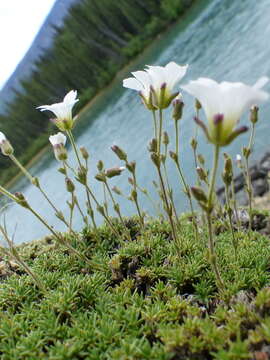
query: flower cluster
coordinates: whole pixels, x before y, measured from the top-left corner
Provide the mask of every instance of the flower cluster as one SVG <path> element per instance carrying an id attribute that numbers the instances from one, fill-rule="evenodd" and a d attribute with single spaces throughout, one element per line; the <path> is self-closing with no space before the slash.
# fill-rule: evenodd
<path id="1" fill-rule="evenodd" d="M 248 126 L 238 126 L 241 117 L 246 110 L 250 109 L 250 122 L 252 127 L 249 145 L 242 149 L 243 160 L 239 154 L 236 159 L 239 168 L 243 170 L 246 181 L 246 187 L 249 198 L 249 225 L 251 231 L 252 215 L 252 189 L 248 163 L 252 148 L 255 126 L 258 120 L 258 104 L 269 99 L 269 94 L 263 90 L 269 79 L 263 76 L 252 86 L 239 82 L 217 82 L 208 78 L 199 78 L 179 87 L 179 91 L 176 87 L 186 74 L 189 65 L 178 65 L 173 61 L 164 66 L 148 66 L 142 71 L 132 72 L 132 77 L 123 80 L 123 87 L 138 91 L 145 106 L 152 113 L 154 125 L 154 136 L 149 143 L 148 152 L 157 172 L 158 182 L 153 182 L 160 197 L 162 212 L 161 217 L 167 216 L 171 228 L 171 232 L 177 254 L 182 257 L 182 235 L 178 236 L 181 225 L 174 200 L 174 195 L 166 165 L 167 159 L 171 158 L 175 163 L 179 178 L 189 202 L 195 239 L 199 241 L 198 215 L 193 206 L 194 197 L 204 213 L 209 233 L 208 245 L 209 253 L 208 259 L 216 277 L 217 287 L 224 288 L 223 280 L 219 272 L 212 223 L 215 206 L 215 185 L 219 160 L 220 148 L 228 145 L 239 135 L 248 130 Z M 72 112 L 74 105 L 78 102 L 76 90 L 67 93 L 62 102 L 36 107 L 41 111 L 51 111 L 55 116 L 53 122 L 61 132 L 48 137 L 56 158 L 62 166 L 58 169 L 65 177 L 66 188 L 71 198 L 67 203 L 70 210 L 69 221 L 57 208 L 42 188 L 38 178 L 32 176 L 14 155 L 14 149 L 4 134 L 0 132 L 0 148 L 3 154 L 11 159 L 20 169 L 33 185 L 37 187 L 53 209 L 56 215 L 67 227 L 70 234 L 74 234 L 72 227 L 72 221 L 75 208 L 79 212 L 86 226 L 90 226 L 88 222 L 91 218 L 93 228 L 96 228 L 94 205 L 116 237 L 128 242 L 132 239 L 129 228 L 123 218 L 119 204 L 112 193 L 123 196 L 133 202 L 138 214 L 141 234 L 145 227 L 145 213 L 140 206 L 139 192 L 148 197 L 149 193 L 138 184 L 136 174 L 136 162 L 128 159 L 128 154 L 117 145 L 113 145 L 111 149 L 123 165 L 106 169 L 102 160 L 98 161 L 95 179 L 102 184 L 104 196 L 103 202 L 95 196 L 88 182 L 89 165 L 88 161 L 89 155 L 84 147 L 78 149 L 72 132 L 75 122 Z M 191 142 L 196 166 L 197 184 L 191 187 L 186 181 L 181 167 L 179 145 L 179 129 L 184 107 L 183 96 L 180 92 L 180 88 L 195 98 L 196 115 L 194 119 L 204 132 L 208 141 L 214 145 L 214 160 L 211 172 L 205 168 L 205 161 L 202 155 L 197 153 L 198 140 L 194 137 Z M 234 198 L 233 169 L 233 162 L 230 156 L 224 152 L 224 167 L 222 178 L 226 188 L 226 210 L 232 233 L 232 241 L 236 256 L 238 246 L 232 222 L 232 213 L 237 217 L 237 206 Z M 78 257 L 87 262 L 92 266 L 96 266 L 85 255 L 80 253 L 59 233 L 42 218 L 31 206 L 21 193 L 12 194 L 0 185 L 0 192 L 28 210 L 43 223 L 59 243 L 64 245 Z M 171 106 L 175 129 L 175 146 L 172 151 L 168 133 L 164 131 L 163 110 Z M 125 195 L 115 186 L 110 188 L 111 179 L 122 174 L 123 170 L 131 176 L 127 180 L 131 186 L 130 195 Z M 77 199 L 75 181 L 84 187 L 86 195 L 86 209 L 82 208 Z M 68 137 L 77 161 L 78 168 L 72 167 L 68 160 L 68 153 L 65 146 Z M 110 199 L 112 207 L 123 229 L 122 233 L 111 219 L 110 210 L 107 199 Z M 207 124 L 200 119 L 200 108 L 204 110 L 207 120 Z M 41 283 L 36 279 L 37 286 L 42 287 Z"/>

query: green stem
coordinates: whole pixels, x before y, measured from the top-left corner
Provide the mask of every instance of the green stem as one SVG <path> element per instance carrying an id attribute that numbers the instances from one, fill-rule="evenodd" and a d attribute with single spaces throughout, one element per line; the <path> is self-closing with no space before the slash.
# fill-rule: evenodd
<path id="1" fill-rule="evenodd" d="M 73 149 L 75 154 L 80 167 L 81 168 L 83 167 L 80 159 L 76 144 L 75 140 L 71 131 L 72 130 L 68 130 L 66 131 L 71 143 Z"/>
<path id="2" fill-rule="evenodd" d="M 175 126 L 175 152 L 177 156 L 178 159 L 179 153 L 179 136 L 178 121 L 175 120 L 174 122 Z"/>
<path id="3" fill-rule="evenodd" d="M 63 245 L 69 249 L 72 252 L 80 259 L 89 264 L 90 266 L 95 267 L 96 267 L 92 262 L 81 253 L 78 251 L 71 245 L 60 236 L 59 235 L 52 227 L 48 225 L 46 221 L 33 209 L 29 206 L 27 209 L 47 228 L 54 236 L 57 241 L 62 245 Z"/>
<path id="4" fill-rule="evenodd" d="M 15 164 L 23 173 L 28 179 L 31 183 L 33 185 L 37 187 L 43 196 L 47 201 L 49 204 L 53 209 L 58 216 L 59 219 L 68 227 L 69 227 L 69 225 L 67 221 L 65 219 L 63 215 L 56 207 L 49 198 L 45 191 L 42 188 L 40 184 L 38 179 L 33 177 L 27 170 L 18 160 L 12 153 L 11 155 L 9 155 L 10 158 Z"/>
<path id="5" fill-rule="evenodd" d="M 208 195 L 208 207 L 209 209 L 211 205 L 212 206 L 214 190 L 215 187 L 216 177 L 218 167 L 219 153 L 220 149 L 219 145 L 215 145 L 214 156 L 212 171 Z"/>
<path id="6" fill-rule="evenodd" d="M 210 263 L 212 267 L 212 271 L 213 270 L 216 277 L 218 287 L 223 290 L 224 288 L 224 284 L 222 279 L 221 278 L 217 264 L 217 259 L 216 257 L 214 244 L 213 237 L 212 221 L 211 214 L 209 213 L 207 213 L 207 220 L 209 236 L 208 240 L 209 256 Z"/>
<path id="7" fill-rule="evenodd" d="M 123 227 L 124 228 L 129 240 L 131 241 L 131 238 L 129 230 L 127 228 L 123 219 L 120 211 L 119 206 L 115 201 L 112 193 L 109 186 L 108 185 L 107 180 L 105 183 L 106 188 L 113 203 L 114 207 L 114 209 L 118 215 L 121 223 Z"/>
<path id="8" fill-rule="evenodd" d="M 247 148 L 249 152 L 248 153 L 245 157 L 246 177 L 247 192 L 248 196 L 249 208 L 249 233 L 251 232 L 252 228 L 253 217 L 252 210 L 253 188 L 252 190 L 252 186 L 251 179 L 249 168 L 249 157 L 252 150 L 254 140 L 255 130 L 255 125 L 256 124 L 252 123 L 252 129 L 249 141 L 248 148 Z"/>
<path id="9" fill-rule="evenodd" d="M 165 208 L 168 216 L 172 231 L 172 234 L 175 246 L 178 253 L 179 257 L 181 257 L 181 254 L 178 242 L 177 232 L 176 231 L 174 222 L 172 216 L 169 203 L 167 197 L 165 185 L 163 179 L 161 172 L 160 166 L 157 166 L 158 173 L 160 181 L 162 191 L 165 203 Z M 181 247 L 181 244 L 180 245 Z"/>
<path id="10" fill-rule="evenodd" d="M 170 187 L 168 175 L 167 170 L 167 169 L 165 161 L 163 164 L 165 177 L 166 185 L 168 189 L 168 195 L 171 202 L 173 211 L 174 213 L 174 217 L 175 217 L 178 229 L 181 230 L 181 226 L 178 215 L 176 209 L 173 197 L 173 191 L 171 187 Z"/>
<path id="11" fill-rule="evenodd" d="M 161 211 L 157 204 L 155 202 L 149 194 L 147 190 L 142 188 L 137 184 L 137 188 L 140 190 L 142 194 L 144 194 L 149 201 L 151 203 L 157 214 L 157 216 L 161 216 Z"/>
<path id="12" fill-rule="evenodd" d="M 138 214 L 140 220 L 141 230 L 144 228 L 144 220 L 142 215 L 140 209 L 138 201 L 137 196 L 136 197 L 134 200 L 135 204 Z M 136 176 L 134 172 L 135 170 L 132 172 L 133 182 L 134 191 L 136 192 L 137 195 L 137 185 Z"/>
<path id="13" fill-rule="evenodd" d="M 74 198 L 74 194 L 73 193 L 71 194 L 72 196 L 70 210 L 69 228 L 69 233 L 71 234 L 73 232 L 72 227 L 73 214 L 74 210 L 75 202 Z"/>
<path id="14" fill-rule="evenodd" d="M 176 164 L 180 178 L 184 187 L 186 195 L 187 195 L 191 212 L 192 218 L 193 227 L 194 227 L 196 241 L 198 241 L 198 228 L 196 220 L 195 212 L 194 210 L 190 192 L 189 188 L 186 182 L 181 169 L 178 158 L 177 157 Z"/>
<path id="15" fill-rule="evenodd" d="M 157 139 L 157 123 L 156 114 L 155 110 L 152 110 L 153 117 L 154 129 L 155 139 Z"/>
<path id="16" fill-rule="evenodd" d="M 163 116 L 162 109 L 159 109 L 159 126 L 158 143 L 158 155 L 160 154 L 161 150 L 162 133 L 163 123 Z"/>
<path id="17" fill-rule="evenodd" d="M 109 216 L 105 214 L 103 216 L 106 222 L 116 236 L 117 237 L 121 238 L 121 234 L 114 228 L 114 226 L 110 220 Z M 94 201 L 96 205 L 96 206 L 100 206 L 100 205 L 95 196 L 88 185 L 87 183 L 86 185 L 85 185 L 90 195 Z"/>
<path id="18" fill-rule="evenodd" d="M 88 223 L 88 221 L 87 216 L 85 216 L 80 206 L 76 196 L 75 197 L 75 204 L 77 207 L 86 226 L 90 225 Z"/>
<path id="19" fill-rule="evenodd" d="M 26 169 L 17 159 L 12 153 L 10 156 L 9 154 L 9 157 L 15 164 L 23 173 L 29 180 L 32 184 L 34 179 L 31 175 Z"/>
<path id="20" fill-rule="evenodd" d="M 207 212 L 206 210 L 209 237 L 208 235 L 209 260 L 213 270 L 216 277 L 218 288 L 219 286 L 222 290 L 224 287 L 224 285 L 219 272 L 217 262 L 213 237 L 212 221 L 213 201 L 213 193 L 214 193 L 217 171 L 218 167 L 219 153 L 220 148 L 219 145 L 215 145 L 213 165 L 212 172 L 209 189 L 207 207 Z"/>
<path id="21" fill-rule="evenodd" d="M 229 187 L 226 183 L 225 186 L 225 192 L 227 205 L 228 211 L 229 220 L 231 233 L 232 235 L 232 242 L 234 249 L 235 255 L 236 260 L 237 258 L 237 242 L 235 237 L 234 228 L 233 230 L 232 215 L 232 210 L 230 204 Z"/>

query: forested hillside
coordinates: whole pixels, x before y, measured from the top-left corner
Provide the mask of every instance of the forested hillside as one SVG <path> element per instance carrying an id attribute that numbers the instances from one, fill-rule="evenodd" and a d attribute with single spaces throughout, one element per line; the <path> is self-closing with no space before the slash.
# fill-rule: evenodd
<path id="1" fill-rule="evenodd" d="M 77 106 L 77 110 L 84 105 L 101 89 L 110 82 L 118 70 L 145 47 L 156 35 L 179 17 L 195 0 L 83 0 L 71 7 L 62 27 L 56 29 L 56 35 L 52 45 L 35 64 L 35 69 L 27 79 L 21 82 L 21 90 L 8 106 L 7 115 L 0 115 L 0 127 L 13 144 L 22 161 L 28 161 L 47 141 L 47 136 L 52 126 L 48 121 L 48 117 L 34 108 L 40 104 L 58 102 L 69 89 L 77 89 L 80 95 L 80 101 Z M 1 174 L 1 180 L 4 181 L 12 175 L 13 169 Z M 1 156 L 0 165 L 2 170 L 11 164 Z"/>

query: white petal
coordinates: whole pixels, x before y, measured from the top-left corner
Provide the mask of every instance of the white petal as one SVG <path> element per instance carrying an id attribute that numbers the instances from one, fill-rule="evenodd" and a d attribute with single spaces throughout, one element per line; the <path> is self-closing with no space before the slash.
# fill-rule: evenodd
<path id="1" fill-rule="evenodd" d="M 269 82 L 269 78 L 266 76 L 262 76 L 264 77 L 259 78 L 255 84 L 254 83 L 253 88 L 257 89 L 261 89 L 263 87 Z"/>
<path id="2" fill-rule="evenodd" d="M 188 66 L 188 65 L 183 66 L 179 65 L 174 62 L 169 62 L 165 67 L 166 77 L 166 81 L 168 88 L 172 90 L 175 85 L 183 78 L 186 73 Z"/>
<path id="3" fill-rule="evenodd" d="M 133 78 L 128 78 L 123 80 L 123 87 L 138 91 L 142 91 L 144 88 L 143 86 L 137 79 Z"/>
<path id="4" fill-rule="evenodd" d="M 137 72 L 132 72 L 132 74 L 143 86 L 146 89 L 150 88 L 151 82 L 151 80 L 148 73 L 145 71 L 135 71 Z"/>
<path id="5" fill-rule="evenodd" d="M 77 91 L 75 90 L 71 90 L 70 92 L 66 94 L 63 100 L 64 103 L 68 104 L 72 103 L 74 104 L 78 101 L 80 100 L 75 98 L 78 96 L 77 95 Z"/>
<path id="6" fill-rule="evenodd" d="M 3 140 L 6 140 L 6 136 L 1 132 L 0 133 L 0 142 L 1 144 Z"/>
<path id="7" fill-rule="evenodd" d="M 66 137 L 63 133 L 59 132 L 57 134 L 53 135 L 52 134 L 49 138 L 49 140 L 53 146 L 63 144 L 61 145 L 65 145 L 66 141 Z"/>
<path id="8" fill-rule="evenodd" d="M 200 78 L 197 80 L 191 81 L 186 85 L 181 86 L 182 90 L 183 89 L 193 96 L 198 99 L 204 109 L 204 110 L 209 121 L 212 119 L 214 115 L 220 112 L 220 95 L 219 97 L 220 90 L 218 84 L 213 80 L 206 78 Z"/>
<path id="9" fill-rule="evenodd" d="M 148 66 L 146 70 L 150 77 L 151 84 L 156 91 L 159 91 L 161 87 L 165 82 L 166 84 L 166 79 L 164 67 L 158 66 Z"/>

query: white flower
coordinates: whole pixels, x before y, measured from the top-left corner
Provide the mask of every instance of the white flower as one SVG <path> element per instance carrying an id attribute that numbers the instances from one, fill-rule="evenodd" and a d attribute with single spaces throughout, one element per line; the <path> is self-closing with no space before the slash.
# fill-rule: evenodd
<path id="1" fill-rule="evenodd" d="M 6 140 L 6 136 L 1 132 L 0 133 L 0 144 L 4 143 L 2 142 Z"/>
<path id="2" fill-rule="evenodd" d="M 52 146 L 56 146 L 62 144 L 64 146 L 66 143 L 66 137 L 63 133 L 59 132 L 57 134 L 53 135 L 52 134 L 49 138 L 49 140 L 52 145 Z"/>
<path id="3" fill-rule="evenodd" d="M 246 85 L 240 82 L 231 83 L 229 82 L 224 82 L 218 83 L 213 80 L 206 78 L 200 78 L 194 81 L 191 81 L 186 85 L 180 87 L 185 90 L 199 100 L 204 110 L 209 123 L 208 130 L 205 126 L 199 119 L 195 119 L 201 127 L 202 126 L 208 137 L 209 141 L 215 144 L 223 146 L 228 144 L 237 136 L 248 129 L 244 127 L 235 130 L 235 127 L 243 113 L 254 104 L 265 101 L 269 98 L 269 94 L 260 89 L 270 80 L 266 77 L 262 77 L 252 86 Z"/>
<path id="4" fill-rule="evenodd" d="M 52 144 L 55 156 L 58 161 L 65 161 L 67 158 L 67 151 L 65 147 L 66 141 L 66 137 L 63 133 L 59 132 L 57 134 L 53 135 L 52 134 L 49 138 L 50 143 Z"/>
<path id="5" fill-rule="evenodd" d="M 76 99 L 77 95 L 77 91 L 73 90 L 72 90 L 64 97 L 63 102 L 57 103 L 50 105 L 43 105 L 36 108 L 41 110 L 42 111 L 50 111 L 54 113 L 56 117 L 53 121 L 59 129 L 63 131 L 70 130 L 73 128 L 74 122 L 72 116 L 72 109 L 75 104 L 80 99 Z"/>
<path id="6" fill-rule="evenodd" d="M 178 91 L 173 93 L 174 88 L 178 82 L 182 79 L 185 74 L 187 70 L 188 65 L 182 66 L 179 65 L 174 62 L 169 62 L 165 67 L 159 66 L 147 66 L 144 71 L 140 71 L 132 72 L 133 77 L 129 78 L 123 80 L 123 86 L 134 90 L 139 91 L 140 95 L 142 98 L 147 108 L 151 110 L 158 108 L 162 109 L 168 107 L 173 99 L 178 95 Z"/>
<path id="7" fill-rule="evenodd" d="M 0 148 L 3 155 L 9 156 L 13 154 L 14 150 L 12 146 L 8 140 L 6 138 L 5 134 L 1 132 L 0 133 Z"/>

